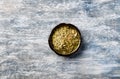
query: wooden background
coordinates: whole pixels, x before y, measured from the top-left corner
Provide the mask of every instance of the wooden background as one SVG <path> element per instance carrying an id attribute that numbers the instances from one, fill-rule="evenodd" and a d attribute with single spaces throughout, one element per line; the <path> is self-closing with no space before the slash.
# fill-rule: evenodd
<path id="1" fill-rule="evenodd" d="M 0 0 L 0 79 L 120 79 L 120 0 Z M 48 38 L 51 31 L 57 24 L 65 22 L 63 23 L 69 23 L 73 24 L 78 27 L 81 32 L 83 41 L 82 46 L 76 55 L 69 57 L 64 57 L 56 55 L 50 48 L 48 44 Z"/>

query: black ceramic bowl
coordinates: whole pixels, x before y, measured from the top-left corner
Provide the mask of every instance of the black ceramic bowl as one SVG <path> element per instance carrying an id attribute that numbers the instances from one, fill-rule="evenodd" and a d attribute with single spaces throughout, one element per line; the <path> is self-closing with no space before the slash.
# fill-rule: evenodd
<path id="1" fill-rule="evenodd" d="M 48 41 L 50 48 L 57 54 L 63 56 L 69 56 L 75 54 L 79 49 L 81 45 L 82 39 L 81 38 L 81 34 L 79 30 L 76 26 L 75 26 L 71 24 L 61 23 L 54 28 L 53 29 L 50 34 Z M 68 53 L 66 52 L 67 53 L 62 53 L 63 51 L 65 49 L 60 48 L 62 49 L 60 49 L 62 52 L 58 51 L 55 47 L 54 43 L 53 36 L 55 36 L 55 33 L 60 33 L 55 31 L 58 31 L 59 29 L 66 28 L 64 27 L 69 28 L 74 30 L 76 30 L 72 32 L 76 33 L 77 33 L 78 38 L 77 36 L 76 38 L 78 39 L 76 39 L 75 40 L 79 41 L 78 44 L 76 41 L 75 44 L 77 44 L 77 47 L 72 51 Z M 70 45 L 73 47 L 71 48 L 74 48 L 74 44 L 73 42 L 73 46 L 72 44 L 70 44 L 71 42 L 72 43 L 72 42 L 73 41 L 69 42 Z M 68 52 L 70 47 L 66 45 L 67 48 L 63 47 L 67 50 L 68 47 Z M 73 31 L 71 31 L 70 30 L 70 35 L 68 32 L 68 36 L 69 35 L 73 36 L 71 32 Z M 60 34 L 57 36 L 55 37 L 60 37 L 61 34 Z M 65 40 L 63 41 L 68 42 L 69 40 Z M 74 39 L 73 37 L 70 37 L 72 39 L 73 39 L 73 40 L 74 42 L 74 40 Z M 60 39 L 61 40 L 65 39 L 64 38 L 65 37 L 61 37 L 64 39 Z M 59 38 L 57 42 L 58 42 L 59 44 Z M 68 37 L 66 38 L 66 39 L 70 38 Z M 69 30 L 68 28 L 67 30 Z M 61 29 L 61 31 L 62 31 L 62 30 Z M 61 44 L 61 46 L 62 46 L 62 45 Z"/>

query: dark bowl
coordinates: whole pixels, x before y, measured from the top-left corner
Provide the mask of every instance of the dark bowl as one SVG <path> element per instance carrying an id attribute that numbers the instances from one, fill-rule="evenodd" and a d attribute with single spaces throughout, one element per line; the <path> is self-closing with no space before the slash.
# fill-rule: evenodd
<path id="1" fill-rule="evenodd" d="M 79 49 L 81 45 L 82 39 L 81 38 L 81 34 L 78 28 L 72 24 L 60 23 L 60 24 L 55 27 L 54 27 L 49 36 L 48 41 L 50 48 L 57 54 L 61 56 L 70 56 L 76 53 L 77 53 L 77 52 Z M 60 27 L 65 26 L 66 25 L 72 27 L 74 27 L 76 29 L 80 36 L 79 41 L 80 39 L 80 43 L 78 47 L 75 51 L 70 54 L 64 55 L 57 52 L 54 48 L 52 42 L 52 37 L 54 33 L 56 30 L 57 29 Z"/>

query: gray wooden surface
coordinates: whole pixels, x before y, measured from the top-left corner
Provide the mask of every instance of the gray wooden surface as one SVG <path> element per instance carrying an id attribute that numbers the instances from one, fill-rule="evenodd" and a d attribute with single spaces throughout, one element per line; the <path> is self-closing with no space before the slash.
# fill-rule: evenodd
<path id="1" fill-rule="evenodd" d="M 120 79 L 120 0 L 0 0 L 0 79 Z M 48 42 L 48 38 L 51 31 L 58 24 L 64 22 L 73 24 L 79 28 L 81 32 L 83 40 L 82 46 L 78 53 L 71 57 L 62 57 L 55 54 L 49 47 Z"/>

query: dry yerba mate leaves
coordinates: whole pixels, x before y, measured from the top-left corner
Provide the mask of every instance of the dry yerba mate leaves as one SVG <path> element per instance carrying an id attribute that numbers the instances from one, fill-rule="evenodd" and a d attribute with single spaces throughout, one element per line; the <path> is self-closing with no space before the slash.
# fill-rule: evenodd
<path id="1" fill-rule="evenodd" d="M 59 55 L 66 56 L 68 56 L 75 53 L 76 52 L 77 52 L 81 44 L 81 34 L 77 27 L 71 24 L 62 23 L 58 25 L 57 25 L 52 31 L 49 37 L 49 42 L 48 40 L 50 48 L 56 53 Z"/>

